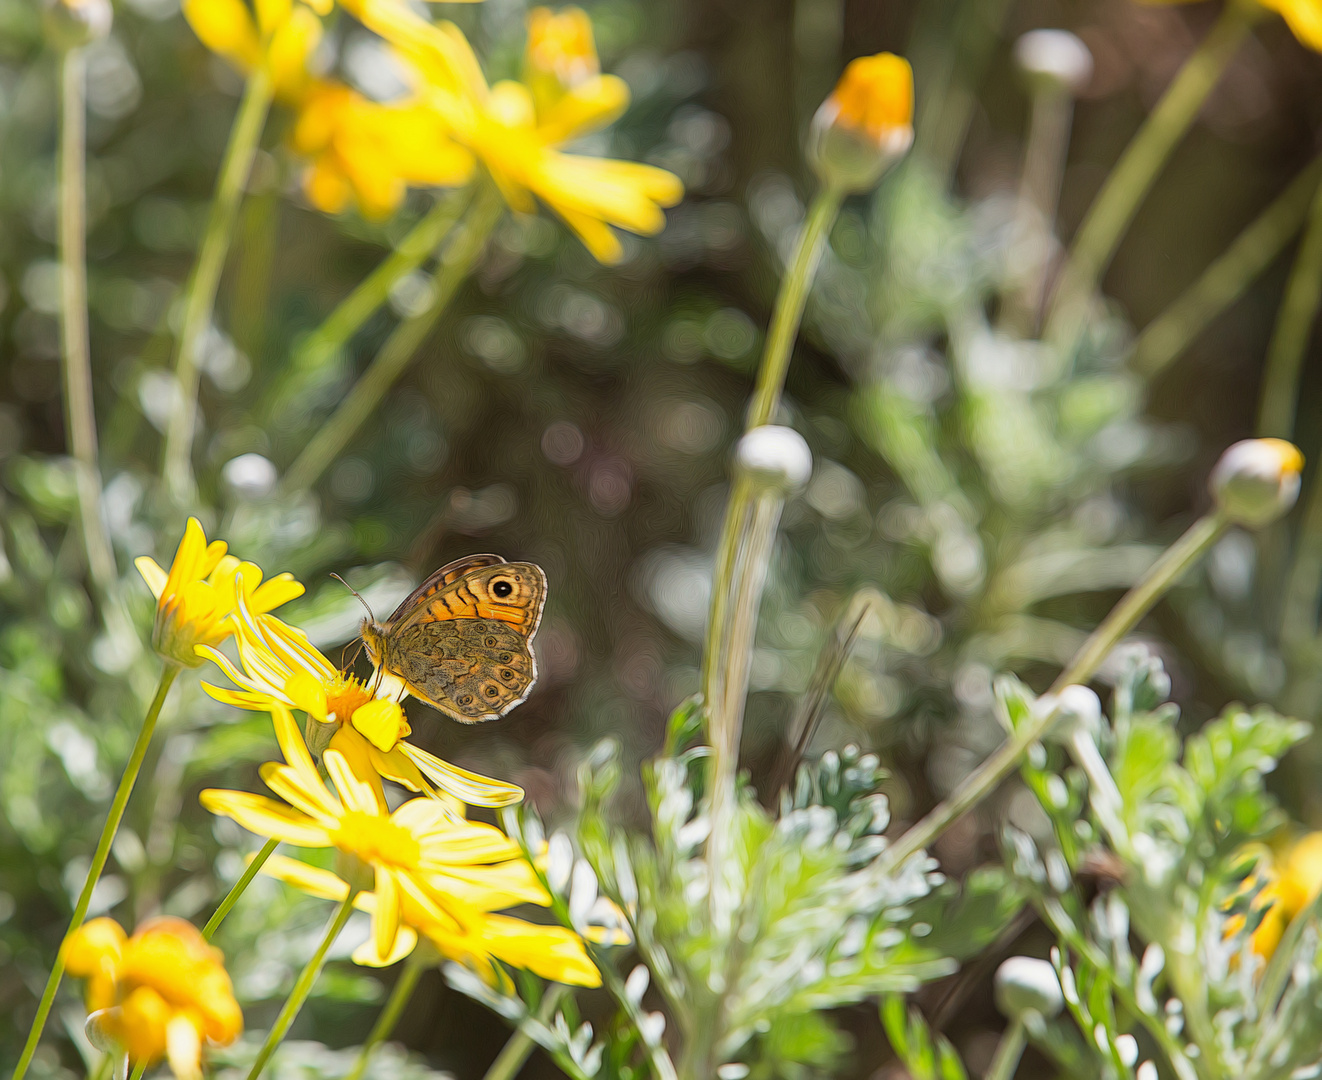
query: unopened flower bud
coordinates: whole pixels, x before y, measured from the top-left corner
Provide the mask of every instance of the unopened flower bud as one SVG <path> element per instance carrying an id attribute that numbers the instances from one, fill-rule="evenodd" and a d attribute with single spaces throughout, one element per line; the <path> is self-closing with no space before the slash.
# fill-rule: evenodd
<path id="1" fill-rule="evenodd" d="M 1086 88 L 1092 77 L 1093 67 L 1092 54 L 1081 39 L 1068 31 L 1052 29 L 1039 29 L 1023 34 L 1016 43 L 1013 55 L 1019 67 L 1032 81 L 1056 85 L 1072 94 L 1077 94 Z"/>
<path id="2" fill-rule="evenodd" d="M 1086 686 L 1076 684 L 1065 687 L 1056 698 L 1056 708 L 1059 720 L 1055 729 L 1061 739 L 1069 740 L 1077 732 L 1081 732 L 1095 740 L 1100 732 L 1102 713 L 1100 700 L 1095 692 Z"/>
<path id="3" fill-rule="evenodd" d="M 763 425 L 755 428 L 741 439 L 736 448 L 736 461 L 738 469 L 761 486 L 779 490 L 787 494 L 802 488 L 811 476 L 812 466 L 811 451 L 802 436 L 791 428 L 773 425 Z"/>
<path id="4" fill-rule="evenodd" d="M 863 192 L 874 186 L 884 172 L 907 152 L 913 142 L 913 76 L 908 61 L 894 54 L 882 53 L 850 62 L 835 89 L 818 110 L 810 126 L 808 160 L 823 182 L 847 192 Z"/>
<path id="5" fill-rule="evenodd" d="M 997 970 L 994 980 L 994 995 L 997 1006 L 1008 1019 L 1022 1021 L 1032 1012 L 1049 1019 L 1061 1011 L 1064 1001 L 1058 977 L 1052 965 L 1044 960 L 1016 955 L 1004 961 Z"/>
<path id="6" fill-rule="evenodd" d="M 1293 507 L 1299 495 L 1304 458 L 1297 447 L 1285 440 L 1273 438 L 1242 440 L 1226 450 L 1211 473 L 1209 485 L 1219 511 L 1226 520 L 1250 528 L 1260 528 L 1278 519 Z"/>
<path id="7" fill-rule="evenodd" d="M 71 49 L 105 37 L 109 34 L 113 21 L 113 10 L 109 0 L 46 0 L 43 13 L 45 30 L 48 40 L 59 50 Z"/>

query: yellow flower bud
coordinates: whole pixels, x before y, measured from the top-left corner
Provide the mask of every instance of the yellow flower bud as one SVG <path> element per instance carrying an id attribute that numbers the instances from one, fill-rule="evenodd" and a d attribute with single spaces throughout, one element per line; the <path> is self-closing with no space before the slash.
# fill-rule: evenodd
<path id="1" fill-rule="evenodd" d="M 888 52 L 851 61 L 837 86 L 816 113 L 811 126 L 808 152 L 810 163 L 824 182 L 848 192 L 864 192 L 874 185 L 886 169 L 906 153 L 913 142 L 913 77 L 909 61 Z"/>
<path id="2" fill-rule="evenodd" d="M 1250 528 L 1260 528 L 1278 519 L 1293 507 L 1299 495 L 1304 458 L 1297 447 L 1281 438 L 1246 439 L 1233 445 L 1224 452 L 1210 476 L 1209 485 L 1219 511 L 1227 521 Z"/>

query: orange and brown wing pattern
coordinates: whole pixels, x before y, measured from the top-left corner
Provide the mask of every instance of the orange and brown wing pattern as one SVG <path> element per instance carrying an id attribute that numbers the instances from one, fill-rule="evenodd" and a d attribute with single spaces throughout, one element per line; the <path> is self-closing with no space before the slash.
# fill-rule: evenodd
<path id="1" fill-rule="evenodd" d="M 471 571 L 506 562 L 501 556 L 490 554 L 475 554 L 452 561 L 435 571 L 399 604 L 386 623 L 395 625 L 399 620 L 406 619 L 416 607 L 430 599 L 442 589 L 458 580 Z"/>
<path id="2" fill-rule="evenodd" d="M 531 638 L 539 624 L 546 593 L 545 576 L 541 568 L 531 563 L 502 563 L 470 570 L 451 582 L 438 586 L 432 594 L 422 596 L 395 629 L 400 630 L 429 622 L 444 622 L 461 619 L 487 619 L 508 625 L 527 639 Z"/>

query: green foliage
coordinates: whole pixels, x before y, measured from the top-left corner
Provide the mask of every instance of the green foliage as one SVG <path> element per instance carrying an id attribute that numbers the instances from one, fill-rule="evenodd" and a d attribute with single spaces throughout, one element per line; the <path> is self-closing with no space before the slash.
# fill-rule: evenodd
<path id="1" fill-rule="evenodd" d="M 915 1080 L 967 1080 L 967 1074 L 958 1055 L 947 1039 L 938 1035 L 934 1037 L 920 1013 L 912 1009 L 906 1010 L 902 997 L 891 995 L 883 999 L 881 1013 L 884 1026 L 892 1047 Z"/>

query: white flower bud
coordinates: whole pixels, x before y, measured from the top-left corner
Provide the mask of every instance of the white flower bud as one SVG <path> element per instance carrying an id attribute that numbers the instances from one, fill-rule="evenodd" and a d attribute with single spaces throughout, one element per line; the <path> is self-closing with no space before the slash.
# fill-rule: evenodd
<path id="1" fill-rule="evenodd" d="M 113 1009 L 100 1009 L 88 1014 L 85 1023 L 85 1034 L 89 1042 L 99 1051 L 113 1054 L 124 1053 L 115 1035 Z"/>
<path id="2" fill-rule="evenodd" d="M 57 49 L 70 49 L 104 38 L 109 34 L 113 21 L 113 10 L 109 0 L 46 0 L 43 13 L 46 33 L 49 40 Z"/>
<path id="3" fill-rule="evenodd" d="M 1057 84 L 1075 96 L 1086 88 L 1092 77 L 1093 61 L 1092 54 L 1081 39 L 1068 31 L 1053 29 L 1037 29 L 1024 34 L 1015 42 L 1014 57 L 1021 70 L 1033 80 Z"/>
<path id="4" fill-rule="evenodd" d="M 250 498 L 260 498 L 272 492 L 277 480 L 276 467 L 268 458 L 256 453 L 246 453 L 229 460 L 222 469 L 222 477 L 225 482 L 236 494 Z"/>
<path id="5" fill-rule="evenodd" d="M 1056 698 L 1058 721 L 1056 731 L 1061 738 L 1068 740 L 1079 730 L 1096 740 L 1101 728 L 1102 718 L 1101 702 L 1096 693 L 1088 687 L 1076 684 L 1065 687 Z"/>
<path id="6" fill-rule="evenodd" d="M 801 489 L 811 476 L 812 466 L 811 451 L 802 436 L 791 428 L 773 425 L 763 425 L 753 429 L 739 441 L 736 451 L 737 468 L 762 486 L 780 490 L 788 494 Z"/>
<path id="7" fill-rule="evenodd" d="M 1219 511 L 1226 520 L 1250 528 L 1260 528 L 1278 519 L 1293 507 L 1299 495 L 1304 458 L 1296 446 L 1284 440 L 1272 438 L 1242 440 L 1226 450 L 1211 473 L 1209 485 Z"/>
<path id="8" fill-rule="evenodd" d="M 1045 1018 L 1055 1017 L 1062 1009 L 1064 1001 L 1059 981 L 1052 965 L 1046 961 L 1017 955 L 1008 959 L 999 966 L 994 979 L 994 993 L 997 1006 L 1009 1020 L 1023 1020 L 1031 1011 Z"/>

